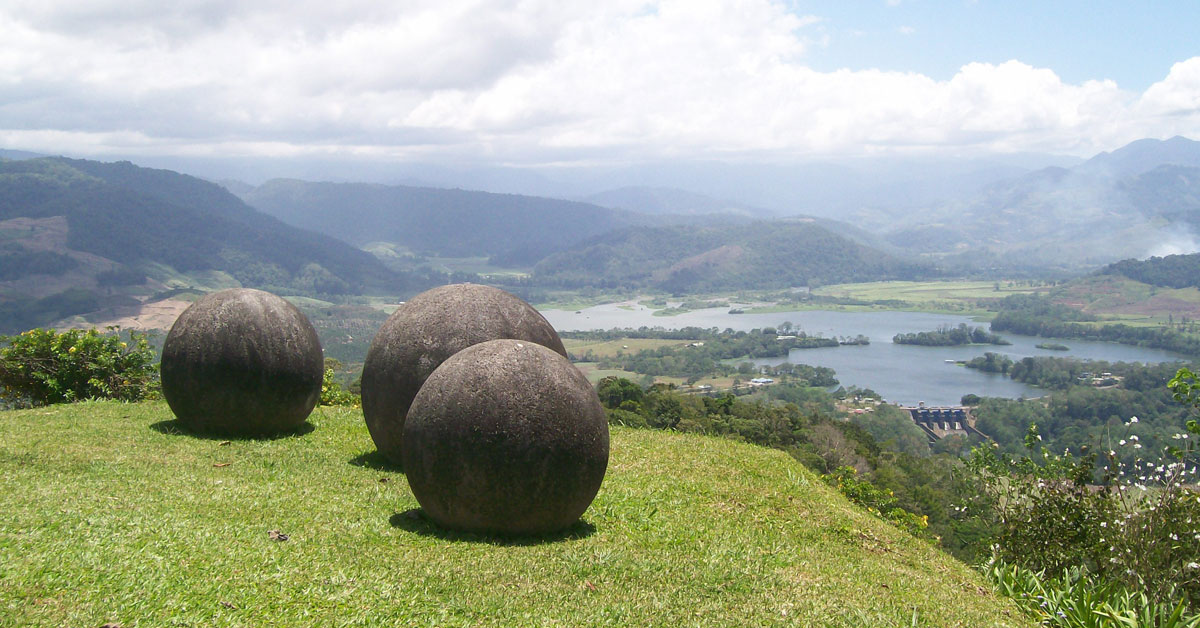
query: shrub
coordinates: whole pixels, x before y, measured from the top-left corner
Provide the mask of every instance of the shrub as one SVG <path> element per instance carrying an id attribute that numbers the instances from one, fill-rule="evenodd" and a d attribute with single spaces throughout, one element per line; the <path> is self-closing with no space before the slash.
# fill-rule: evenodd
<path id="1" fill-rule="evenodd" d="M 1115 447 L 1100 454 L 1052 454 L 1041 446 L 1039 454 L 1013 459 L 987 448 L 975 448 L 969 466 L 981 488 L 962 511 L 994 521 L 999 531 L 994 541 L 993 560 L 1030 571 L 1049 581 L 1072 586 L 1083 577 L 1090 589 L 1116 587 L 1174 609 L 1178 606 L 1196 608 L 1200 603 L 1200 494 L 1188 480 L 1196 472 L 1196 441 L 1200 434 L 1196 421 L 1188 421 L 1186 431 L 1175 435 L 1180 446 L 1166 448 L 1167 460 L 1137 458 L 1132 465 L 1122 465 Z M 1140 453 L 1143 447 L 1135 434 L 1127 434 L 1114 446 Z M 1032 425 L 1025 444 L 1034 451 L 1040 441 L 1036 425 Z M 1180 390 L 1172 383 L 1177 398 L 1185 402 L 1192 390 Z M 1139 420 L 1134 416 L 1125 426 L 1130 427 Z"/>
<path id="2" fill-rule="evenodd" d="M 864 508 L 872 514 L 899 527 L 920 538 L 927 538 L 928 516 L 919 516 L 898 506 L 899 501 L 891 490 L 884 490 L 876 487 L 867 480 L 859 478 L 857 470 L 849 466 L 840 466 L 833 473 L 821 476 L 825 481 L 836 488 L 852 502 Z"/>
<path id="3" fill-rule="evenodd" d="M 1051 578 L 1018 566 L 997 561 L 988 565 L 985 574 L 1000 593 L 1014 599 L 1021 608 L 1038 619 L 1041 626 L 1072 628 L 1095 626 L 1119 626 L 1131 628 L 1195 628 L 1200 625 L 1200 615 L 1188 615 L 1186 601 L 1162 603 L 1151 599 L 1143 592 L 1133 591 L 1116 582 L 1103 580 L 1081 568 L 1071 568 L 1058 578 Z"/>
<path id="4" fill-rule="evenodd" d="M 102 334 L 96 330 L 72 330 L 61 333 L 41 328 L 27 331 L 15 336 L 0 336 L 0 397 L 4 405 L 20 407 L 64 403 L 96 398 L 136 401 L 157 395 L 157 364 L 147 334 L 135 332 L 120 333 L 111 328 L 109 333 Z"/>
<path id="5" fill-rule="evenodd" d="M 321 394 L 318 405 L 327 406 L 346 406 L 361 407 L 361 396 L 344 388 L 335 378 L 335 371 L 342 366 L 339 360 L 331 358 L 325 358 L 323 379 L 321 387 Z"/>

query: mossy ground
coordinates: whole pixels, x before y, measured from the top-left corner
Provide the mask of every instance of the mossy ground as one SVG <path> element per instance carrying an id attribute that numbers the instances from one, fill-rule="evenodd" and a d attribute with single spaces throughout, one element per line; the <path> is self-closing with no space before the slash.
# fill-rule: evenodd
<path id="1" fill-rule="evenodd" d="M 401 472 L 381 464 L 357 410 L 320 408 L 310 419 L 312 430 L 272 440 L 224 440 L 179 433 L 166 405 L 99 402 L 0 413 L 0 626 L 223 626 L 528 625 L 597 626 L 1013 626 L 1030 624 L 1009 601 L 994 596 L 978 574 L 924 542 L 918 541 L 854 507 L 783 453 L 716 438 L 614 428 L 609 472 L 601 492 L 579 525 L 553 537 L 512 541 L 441 532 L 422 518 Z M 288 535 L 286 542 L 269 538 L 271 530 Z"/>

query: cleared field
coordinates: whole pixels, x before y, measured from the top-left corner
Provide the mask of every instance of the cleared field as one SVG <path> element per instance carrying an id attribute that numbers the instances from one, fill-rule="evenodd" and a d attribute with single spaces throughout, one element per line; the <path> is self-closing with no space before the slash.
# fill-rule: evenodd
<path id="1" fill-rule="evenodd" d="M 444 272 L 458 272 L 478 274 L 483 276 L 506 277 L 526 277 L 530 274 L 527 269 L 511 268 L 496 266 L 489 263 L 489 257 L 473 257 L 457 258 L 435 257 L 427 258 L 429 267 Z"/>
<path id="2" fill-rule="evenodd" d="M 605 377 L 612 376 L 621 377 L 635 381 L 639 381 L 642 376 L 633 372 L 616 369 L 600 369 L 597 363 L 591 362 L 578 362 L 574 365 L 594 384 Z"/>
<path id="3" fill-rule="evenodd" d="M 580 356 L 589 351 L 598 358 L 614 357 L 619 353 L 632 354 L 645 349 L 655 349 L 666 346 L 676 346 L 686 344 L 693 341 L 685 340 L 624 338 L 608 341 L 599 341 L 564 338 L 563 341 L 566 348 L 569 352 Z"/>
<path id="4" fill-rule="evenodd" d="M 1155 325 L 1172 321 L 1178 323 L 1182 317 L 1200 320 L 1200 291 L 1193 287 L 1179 289 L 1153 286 L 1119 276 L 1102 275 L 1078 279 L 1053 294 L 1054 300 L 1082 309 L 1087 312 L 1133 325 Z"/>
<path id="5" fill-rule="evenodd" d="M 1026 285 L 1022 286 L 1003 281 L 936 281 L 928 282 L 891 281 L 851 284 L 839 284 L 821 287 L 812 292 L 817 295 L 850 298 L 868 301 L 880 301 L 895 300 L 918 304 L 940 301 L 948 301 L 990 299 L 999 299 L 1011 294 L 1036 292 L 1039 288 Z"/>

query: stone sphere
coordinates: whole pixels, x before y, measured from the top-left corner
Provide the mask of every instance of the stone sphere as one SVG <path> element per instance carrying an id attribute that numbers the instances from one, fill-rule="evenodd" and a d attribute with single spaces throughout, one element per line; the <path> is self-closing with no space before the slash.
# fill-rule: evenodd
<path id="1" fill-rule="evenodd" d="M 606 415 L 592 384 L 567 359 L 539 345 L 519 340 L 495 340 L 472 346 L 450 357 L 430 375 L 412 403 L 404 428 L 403 463 L 411 489 L 427 516 L 442 527 L 457 530 L 507 535 L 541 534 L 560 530 L 577 521 L 597 494 L 606 470 L 609 451 L 609 433 Z"/>
<path id="2" fill-rule="evenodd" d="M 496 288 L 474 284 L 454 284 L 435 288 L 417 295 L 397 309 L 385 322 L 375 336 L 366 356 L 361 381 L 362 410 L 370 434 L 378 450 L 393 464 L 402 464 L 401 446 L 406 415 L 413 400 L 429 375 L 445 360 L 469 346 L 495 339 L 513 339 L 529 341 L 545 346 L 565 357 L 567 353 L 557 333 L 538 311 L 516 296 Z"/>
<path id="3" fill-rule="evenodd" d="M 315 330 L 303 313 L 280 297 L 259 290 L 235 289 L 209 294 L 189 306 L 174 323 L 164 343 L 160 368 L 163 394 L 176 417 L 191 430 L 217 434 L 240 435 L 266 435 L 295 429 L 304 423 L 319 399 L 324 370 L 322 349 Z"/>

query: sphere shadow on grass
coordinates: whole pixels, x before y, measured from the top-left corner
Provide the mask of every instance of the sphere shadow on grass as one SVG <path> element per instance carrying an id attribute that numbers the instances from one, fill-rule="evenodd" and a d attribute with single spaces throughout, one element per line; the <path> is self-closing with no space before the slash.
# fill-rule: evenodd
<path id="1" fill-rule="evenodd" d="M 435 537 L 443 540 L 468 542 L 504 546 L 528 546 L 557 543 L 587 538 L 596 532 L 596 527 L 584 519 L 580 519 L 566 528 L 554 532 L 537 535 L 521 535 L 515 536 L 453 531 L 439 526 L 427 517 L 421 509 L 415 508 L 391 516 L 388 521 L 393 527 L 403 529 L 418 535 Z"/>
<path id="2" fill-rule="evenodd" d="M 306 421 L 293 429 L 272 434 L 246 435 L 216 433 L 196 431 L 178 419 L 171 419 L 157 422 L 148 426 L 152 430 L 166 435 L 183 436 L 206 440 L 227 441 L 268 441 L 303 436 L 312 432 L 317 428 L 311 423 Z"/>
<path id="3" fill-rule="evenodd" d="M 361 454 L 350 459 L 348 463 L 354 466 L 376 470 L 403 473 L 403 469 L 401 465 L 392 462 L 381 452 L 377 450 L 374 450 Z"/>

